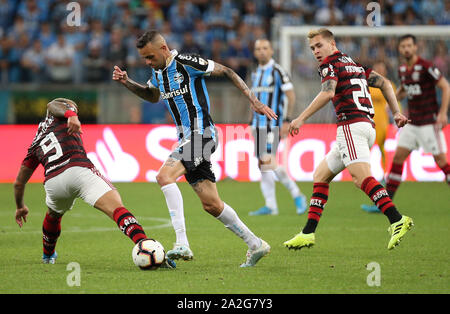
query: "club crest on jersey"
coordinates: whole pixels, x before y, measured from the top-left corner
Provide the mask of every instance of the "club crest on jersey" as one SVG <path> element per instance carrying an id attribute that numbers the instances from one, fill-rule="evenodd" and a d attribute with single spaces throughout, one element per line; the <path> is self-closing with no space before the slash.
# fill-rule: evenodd
<path id="1" fill-rule="evenodd" d="M 181 73 L 177 72 L 176 72 L 173 77 L 175 82 L 179 84 L 180 84 L 184 81 L 184 77 Z"/>
<path id="2" fill-rule="evenodd" d="M 328 68 L 324 68 L 323 70 L 322 68 L 322 76 L 325 77 L 327 76 L 328 72 Z"/>

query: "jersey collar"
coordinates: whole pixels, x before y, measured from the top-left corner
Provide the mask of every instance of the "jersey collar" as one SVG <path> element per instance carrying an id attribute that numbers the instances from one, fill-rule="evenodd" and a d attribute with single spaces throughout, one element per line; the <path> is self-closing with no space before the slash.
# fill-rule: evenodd
<path id="1" fill-rule="evenodd" d="M 263 70 L 265 70 L 273 66 L 275 62 L 273 58 L 271 58 L 268 62 L 267 64 L 263 65 L 258 65 L 259 68 Z"/>
<path id="2" fill-rule="evenodd" d="M 170 66 L 173 62 L 173 61 L 178 54 L 178 51 L 175 49 L 174 49 L 170 51 L 171 55 L 170 57 L 166 59 L 166 67 L 164 69 L 160 70 L 156 70 L 155 72 L 161 73 Z"/>

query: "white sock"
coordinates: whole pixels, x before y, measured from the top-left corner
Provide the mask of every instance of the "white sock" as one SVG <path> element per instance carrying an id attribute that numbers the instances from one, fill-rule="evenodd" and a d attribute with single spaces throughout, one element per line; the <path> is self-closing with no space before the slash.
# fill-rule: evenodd
<path id="1" fill-rule="evenodd" d="M 279 180 L 288 190 L 293 198 L 300 196 L 301 194 L 300 190 L 297 185 L 289 176 L 284 168 L 280 166 L 276 169 L 274 171 L 277 176 Z"/>
<path id="2" fill-rule="evenodd" d="M 224 202 L 224 208 L 221 214 L 216 218 L 220 221 L 225 225 L 225 227 L 241 238 L 247 244 L 249 248 L 253 250 L 259 248 L 261 244 L 261 240 L 251 232 L 249 228 L 242 222 L 235 211 L 228 205 Z"/>
<path id="3" fill-rule="evenodd" d="M 164 194 L 168 208 L 171 219 L 172 224 L 176 234 L 176 243 L 190 247 L 187 237 L 186 231 L 184 214 L 183 199 L 180 191 L 176 183 L 171 183 L 160 188 Z"/>
<path id="4" fill-rule="evenodd" d="M 266 206 L 273 210 L 277 211 L 278 210 L 276 198 L 275 181 L 272 170 L 262 170 L 261 173 L 261 180 L 260 184 L 261 190 L 265 200 Z"/>

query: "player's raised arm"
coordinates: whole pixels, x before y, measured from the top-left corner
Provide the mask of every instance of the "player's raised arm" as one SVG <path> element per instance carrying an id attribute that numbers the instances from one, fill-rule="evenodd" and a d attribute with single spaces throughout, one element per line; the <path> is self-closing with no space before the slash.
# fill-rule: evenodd
<path id="1" fill-rule="evenodd" d="M 249 99 L 252 108 L 256 113 L 262 114 L 266 116 L 270 119 L 277 119 L 277 116 L 270 107 L 267 106 L 260 102 L 244 81 L 230 68 L 215 62 L 214 65 L 214 69 L 211 73 L 211 76 L 224 76 L 228 77 L 237 88 Z"/>
<path id="2" fill-rule="evenodd" d="M 289 129 L 289 133 L 293 136 L 299 133 L 299 128 L 306 122 L 306 120 L 310 117 L 316 112 L 326 105 L 335 95 L 335 90 L 337 85 L 337 81 L 330 79 L 322 83 L 321 90 L 318 94 L 306 109 L 295 119 L 291 123 Z"/>
<path id="3" fill-rule="evenodd" d="M 68 134 L 70 135 L 78 132 L 82 133 L 81 124 L 77 116 L 78 108 L 75 102 L 69 99 L 63 98 L 56 98 L 47 104 L 47 108 L 50 113 L 54 116 L 60 118 L 67 118 L 67 122 Z"/>
<path id="4" fill-rule="evenodd" d="M 388 104 L 392 113 L 397 126 L 402 127 L 411 121 L 407 119 L 400 111 L 395 93 L 391 83 L 384 77 L 375 71 L 371 71 L 368 78 L 368 86 L 375 87 L 380 89 Z"/>
<path id="5" fill-rule="evenodd" d="M 150 102 L 154 103 L 159 101 L 160 96 L 160 92 L 158 88 L 150 88 L 149 86 L 143 85 L 134 81 L 128 76 L 126 71 L 121 70 L 116 64 L 113 71 L 112 79 L 120 83 L 132 92 L 141 98 Z"/>

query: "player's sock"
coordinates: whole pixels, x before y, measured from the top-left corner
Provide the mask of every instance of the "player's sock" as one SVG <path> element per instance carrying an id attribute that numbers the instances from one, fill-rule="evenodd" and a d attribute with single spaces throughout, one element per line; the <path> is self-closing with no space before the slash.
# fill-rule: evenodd
<path id="1" fill-rule="evenodd" d="M 260 185 L 262 193 L 265 199 L 265 203 L 267 207 L 271 209 L 276 211 L 278 210 L 276 198 L 275 181 L 272 170 L 261 170 L 261 180 Z"/>
<path id="2" fill-rule="evenodd" d="M 293 198 L 297 197 L 301 195 L 300 190 L 297 185 L 289 176 L 284 168 L 285 167 L 280 166 L 274 170 L 275 173 L 280 182 L 287 188 Z"/>
<path id="3" fill-rule="evenodd" d="M 187 237 L 185 223 L 184 211 L 183 200 L 181 192 L 178 187 L 176 183 L 172 183 L 161 187 L 161 189 L 165 197 L 171 220 L 176 236 L 176 243 L 182 245 L 189 247 L 189 243 Z"/>
<path id="4" fill-rule="evenodd" d="M 55 248 L 57 240 L 60 235 L 61 231 L 61 221 L 62 217 L 54 217 L 47 212 L 43 222 L 43 253 L 48 256 L 51 256 L 55 252 Z"/>
<path id="5" fill-rule="evenodd" d="M 447 163 L 445 166 L 441 167 L 441 169 L 444 173 L 446 177 L 446 181 L 450 186 L 450 165 Z"/>
<path id="6" fill-rule="evenodd" d="M 363 190 L 375 204 L 379 208 L 381 212 L 387 216 L 391 224 L 392 224 L 398 221 L 402 218 L 401 214 L 398 212 L 389 195 L 385 188 L 373 177 L 367 177 L 363 182 L 361 186 L 361 190 Z"/>
<path id="7" fill-rule="evenodd" d="M 314 183 L 313 188 L 313 193 L 310 201 L 310 205 L 308 213 L 308 219 L 306 224 L 302 231 L 305 234 L 314 233 L 320 219 L 326 203 L 328 199 L 329 185 L 328 183 Z"/>
<path id="8" fill-rule="evenodd" d="M 137 220 L 125 207 L 120 207 L 114 210 L 113 217 L 114 221 L 116 222 L 120 230 L 127 236 L 135 243 L 137 243 L 141 240 L 147 238 L 147 237 L 142 227 Z"/>
<path id="9" fill-rule="evenodd" d="M 261 239 L 254 235 L 251 231 L 240 219 L 235 211 L 228 205 L 224 202 L 224 208 L 220 215 L 216 218 L 224 224 L 226 228 L 231 231 L 243 240 L 247 244 L 249 248 L 253 250 L 259 248 L 261 244 Z"/>
<path id="10" fill-rule="evenodd" d="M 394 195 L 398 188 L 402 180 L 403 164 L 399 164 L 393 163 L 390 171 L 386 179 L 386 189 L 388 193 L 390 198 L 393 199 Z"/>

